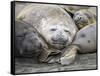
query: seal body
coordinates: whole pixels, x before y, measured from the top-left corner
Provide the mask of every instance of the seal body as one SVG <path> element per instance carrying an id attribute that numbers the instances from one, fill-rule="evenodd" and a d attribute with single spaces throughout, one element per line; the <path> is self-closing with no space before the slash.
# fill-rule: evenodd
<path id="1" fill-rule="evenodd" d="M 43 49 L 44 45 L 47 45 L 43 43 L 45 42 L 43 40 L 37 32 L 35 28 L 31 25 L 27 23 L 22 21 L 16 20 L 15 23 L 15 46 L 16 44 L 15 49 L 16 47 L 15 55 L 18 56 L 30 57 L 34 56 L 38 56 Z"/>
<path id="2" fill-rule="evenodd" d="M 71 44 L 72 41 L 77 31 L 77 28 L 74 22 L 68 13 L 65 13 L 67 12 L 58 6 L 56 5 L 39 4 L 33 4 L 31 5 L 25 7 L 27 8 L 25 8 L 21 11 L 17 17 L 18 20 L 21 20 L 26 22 L 34 26 L 37 30 L 44 38 L 47 43 L 51 46 L 57 49 L 61 49 L 65 47 L 70 44 Z"/>
<path id="3" fill-rule="evenodd" d="M 79 53 L 86 53 L 95 52 L 96 50 L 96 41 L 97 43 L 96 38 L 96 23 L 92 23 L 94 24 L 91 24 L 85 27 L 79 31 L 77 32 L 74 42 L 71 44 L 74 44 L 78 46 L 79 46 L 80 50 L 79 49 Z"/>

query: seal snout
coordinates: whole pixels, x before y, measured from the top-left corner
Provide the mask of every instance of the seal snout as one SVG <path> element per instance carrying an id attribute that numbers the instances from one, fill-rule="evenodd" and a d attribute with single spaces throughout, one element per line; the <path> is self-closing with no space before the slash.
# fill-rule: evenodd
<path id="1" fill-rule="evenodd" d="M 61 44 L 66 45 L 66 44 L 68 40 L 62 37 L 58 37 L 56 38 L 52 38 L 53 44 Z"/>

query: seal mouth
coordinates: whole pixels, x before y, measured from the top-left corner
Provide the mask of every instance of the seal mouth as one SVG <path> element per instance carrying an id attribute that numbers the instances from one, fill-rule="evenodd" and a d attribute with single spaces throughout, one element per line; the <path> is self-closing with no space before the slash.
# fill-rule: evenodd
<path id="1" fill-rule="evenodd" d="M 66 41 L 65 43 L 59 42 L 53 42 L 53 44 L 64 45 L 66 45 Z"/>

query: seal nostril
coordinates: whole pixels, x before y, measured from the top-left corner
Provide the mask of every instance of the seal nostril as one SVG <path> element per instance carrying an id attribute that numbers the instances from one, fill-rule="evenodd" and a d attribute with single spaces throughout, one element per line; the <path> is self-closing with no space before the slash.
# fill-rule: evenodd
<path id="1" fill-rule="evenodd" d="M 81 20 L 81 17 L 78 17 L 78 20 Z"/>
<path id="2" fill-rule="evenodd" d="M 66 44 L 68 40 L 60 37 L 61 38 L 52 38 L 52 41 L 55 43 Z"/>
<path id="3" fill-rule="evenodd" d="M 56 38 L 52 38 L 52 40 L 56 42 L 58 40 Z"/>

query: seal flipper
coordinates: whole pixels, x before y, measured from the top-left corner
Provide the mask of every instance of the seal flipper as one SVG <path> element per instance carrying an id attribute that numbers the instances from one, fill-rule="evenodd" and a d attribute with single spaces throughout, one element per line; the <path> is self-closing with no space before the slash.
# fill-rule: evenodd
<path id="1" fill-rule="evenodd" d="M 73 63 L 76 58 L 77 54 L 77 50 L 80 50 L 78 49 L 80 48 L 75 45 L 70 45 L 65 51 L 62 55 L 60 59 L 61 66 L 62 65 L 68 65 L 72 63 Z"/>

